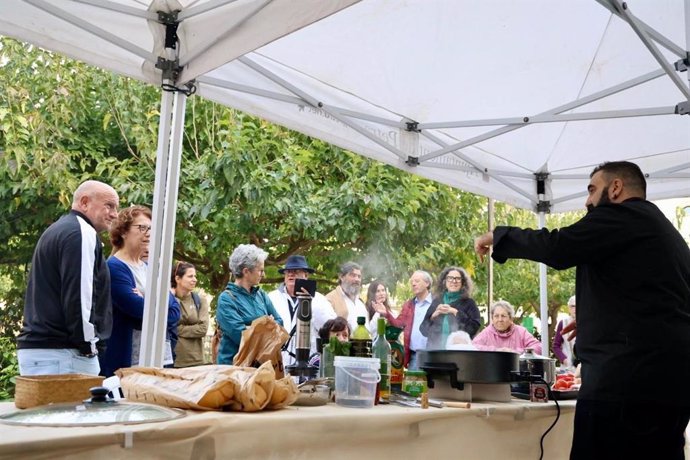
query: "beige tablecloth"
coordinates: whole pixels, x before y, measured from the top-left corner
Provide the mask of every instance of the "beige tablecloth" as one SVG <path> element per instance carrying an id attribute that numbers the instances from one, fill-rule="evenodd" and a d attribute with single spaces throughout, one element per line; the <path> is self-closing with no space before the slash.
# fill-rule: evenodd
<path id="1" fill-rule="evenodd" d="M 515 400 L 509 403 L 474 403 L 471 409 L 432 408 L 420 409 L 381 404 L 371 409 L 350 409 L 331 404 L 318 407 L 290 407 L 279 411 L 252 413 L 188 412 L 187 416 L 174 421 L 136 425 L 61 428 L 23 427 L 0 424 L 0 458 L 16 459 L 23 458 L 50 459 L 60 458 L 112 460 L 119 459 L 213 459 L 218 458 L 263 459 L 321 458 L 332 459 L 378 458 L 423 459 L 443 458 L 482 459 L 539 459 L 539 439 L 555 418 L 556 410 L 553 402 L 546 404 Z M 561 418 L 545 440 L 545 459 L 569 458 L 575 401 L 563 401 L 561 405 Z M 1 403 L 0 414 L 15 410 L 12 403 Z"/>

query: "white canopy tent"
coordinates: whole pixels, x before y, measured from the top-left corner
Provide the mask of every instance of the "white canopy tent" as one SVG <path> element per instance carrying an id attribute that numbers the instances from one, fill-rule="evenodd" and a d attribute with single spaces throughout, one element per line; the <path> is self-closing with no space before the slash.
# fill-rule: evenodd
<path id="1" fill-rule="evenodd" d="M 629 159 L 638 163 L 647 175 L 649 199 L 690 196 L 690 132 L 688 75 L 690 32 L 690 0 L 523 0 L 374 0 L 330 2 L 310 1 L 224 1 L 154 2 L 143 18 L 129 13 L 142 7 L 137 1 L 10 0 L 0 3 L 0 32 L 145 81 L 179 87 L 193 80 L 198 94 L 419 175 L 537 212 L 543 225 L 544 213 L 582 208 L 589 171 L 601 161 Z M 157 274 L 169 274 L 185 94 L 163 92 L 162 121 L 173 120 L 173 130 L 161 123 L 154 212 L 153 280 L 157 280 L 161 306 L 168 279 Z M 155 316 L 147 300 L 147 310 L 159 327 L 148 329 L 161 343 L 166 315 Z M 177 27 L 177 49 L 163 50 L 165 31 Z M 542 331 L 546 331 L 546 269 L 542 267 Z M 175 65 L 164 75 L 153 65 L 160 58 Z M 99 39 L 87 25 L 109 31 Z M 181 10 L 176 16 L 151 14 L 156 11 Z M 206 17 L 201 12 L 211 8 L 218 12 Z M 157 353 L 148 364 L 160 363 Z"/>

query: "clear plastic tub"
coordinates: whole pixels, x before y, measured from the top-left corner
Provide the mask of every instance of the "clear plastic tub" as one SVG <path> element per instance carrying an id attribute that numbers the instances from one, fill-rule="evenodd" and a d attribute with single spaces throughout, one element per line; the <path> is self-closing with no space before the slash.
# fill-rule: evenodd
<path id="1" fill-rule="evenodd" d="M 334 358 L 335 374 L 335 400 L 336 404 L 347 407 L 366 408 L 370 408 L 374 406 L 377 384 L 380 380 L 380 360 L 377 358 L 369 358 L 337 356 Z"/>

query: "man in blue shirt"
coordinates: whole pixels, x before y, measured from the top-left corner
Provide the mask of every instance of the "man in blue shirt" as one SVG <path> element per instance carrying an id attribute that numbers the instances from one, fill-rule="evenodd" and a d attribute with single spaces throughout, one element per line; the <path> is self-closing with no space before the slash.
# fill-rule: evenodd
<path id="1" fill-rule="evenodd" d="M 410 284 L 414 297 L 403 304 L 400 315 L 397 318 L 383 308 L 378 313 L 385 316 L 391 325 L 404 329 L 404 347 L 405 351 L 404 366 L 410 369 L 414 370 L 418 369 L 417 351 L 426 349 L 427 338 L 421 334 L 419 328 L 432 301 L 432 296 L 430 291 L 433 280 L 429 273 L 421 270 L 416 270 L 410 278 Z"/>

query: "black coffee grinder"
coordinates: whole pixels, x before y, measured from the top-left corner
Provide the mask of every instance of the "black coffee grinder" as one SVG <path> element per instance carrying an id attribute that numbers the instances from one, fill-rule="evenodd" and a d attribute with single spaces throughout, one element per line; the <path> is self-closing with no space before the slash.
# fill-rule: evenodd
<path id="1" fill-rule="evenodd" d="M 296 361 L 294 365 L 285 366 L 286 371 L 295 379 L 296 383 L 300 384 L 308 380 L 315 378 L 318 374 L 318 367 L 309 365 L 309 358 L 311 346 L 311 320 L 312 316 L 311 301 L 311 296 L 297 295 L 297 309 L 295 314 L 296 322 L 296 337 L 297 341 L 295 347 Z"/>

